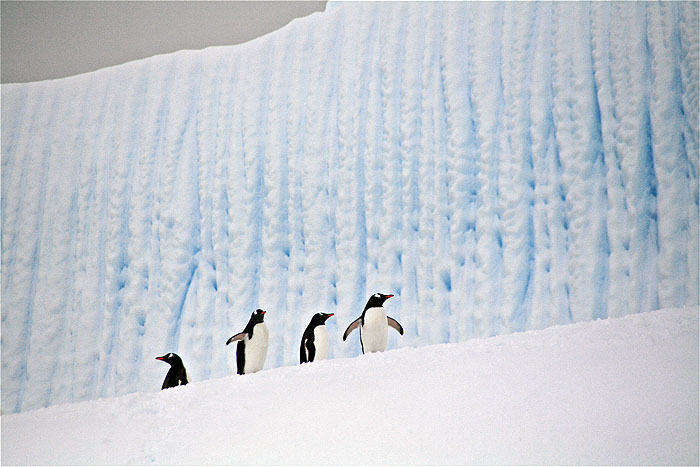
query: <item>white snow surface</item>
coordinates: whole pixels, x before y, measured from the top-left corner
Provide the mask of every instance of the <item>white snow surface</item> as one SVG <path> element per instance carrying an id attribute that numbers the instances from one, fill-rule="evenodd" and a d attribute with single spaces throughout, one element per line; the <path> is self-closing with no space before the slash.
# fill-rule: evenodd
<path id="1" fill-rule="evenodd" d="M 158 464 L 162 465 L 241 464 L 333 465 L 356 464 L 641 465 L 698 465 L 698 307 L 656 311 L 452 344 L 431 345 L 267 370 L 251 375 L 225 377 L 153 393 L 141 393 L 64 405 L 2 416 L 2 463 L 43 465 L 84 464 Z M 155 360 L 151 365 L 165 371 Z"/>
<path id="2" fill-rule="evenodd" d="M 388 349 L 446 343 L 698 303 L 698 2 L 503 2 L 342 2 L 247 44 L 163 55 L 60 80 L 2 86 L 2 413 L 157 389 L 164 369 L 152 360 L 168 351 L 180 354 L 194 382 L 235 374 L 235 351 L 224 345 L 228 337 L 242 330 L 252 310 L 263 307 L 271 334 L 266 369 L 297 364 L 301 334 L 315 312 L 336 313 L 328 323 L 331 359 L 359 355 L 359 340 L 340 341 L 339 334 L 360 312 L 372 292 L 394 293 L 385 310 L 405 327 L 405 336 L 390 332 Z"/>

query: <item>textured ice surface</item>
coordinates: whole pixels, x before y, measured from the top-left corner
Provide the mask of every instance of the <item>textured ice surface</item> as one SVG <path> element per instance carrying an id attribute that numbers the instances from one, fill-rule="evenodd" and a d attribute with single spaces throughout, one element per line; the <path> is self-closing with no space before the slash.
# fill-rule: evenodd
<path id="1" fill-rule="evenodd" d="M 194 382 L 235 373 L 235 352 L 223 345 L 229 336 L 242 330 L 254 308 L 264 307 L 271 338 L 266 368 L 296 364 L 301 334 L 315 311 L 332 312 L 330 357 L 358 355 L 358 339 L 341 342 L 339 332 L 360 313 L 369 294 L 379 291 L 397 295 L 386 303 L 387 313 L 403 323 L 405 336 L 390 333 L 389 348 L 451 342 L 698 302 L 698 3 L 512 3 L 340 3 L 248 44 L 164 55 L 61 80 L 2 86 L 2 412 L 9 413 L 53 404 L 160 388 L 162 368 L 151 360 L 167 351 L 180 353 Z"/>

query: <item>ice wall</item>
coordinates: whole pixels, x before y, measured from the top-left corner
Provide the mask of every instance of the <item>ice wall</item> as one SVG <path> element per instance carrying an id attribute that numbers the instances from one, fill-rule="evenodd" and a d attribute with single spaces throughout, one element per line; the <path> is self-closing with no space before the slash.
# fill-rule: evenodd
<path id="1" fill-rule="evenodd" d="M 194 381 L 236 373 L 234 350 L 223 343 L 242 328 L 255 307 L 264 307 L 271 337 L 266 368 L 297 363 L 300 335 L 314 312 L 330 311 L 331 357 L 358 355 L 357 335 L 344 344 L 339 336 L 374 291 L 397 294 L 387 304 L 388 313 L 403 322 L 406 336 L 391 334 L 390 347 L 439 343 L 698 303 L 698 3 L 340 3 L 248 44 L 164 55 L 61 80 L 2 86 L 2 411 L 6 413 L 110 395 L 159 389 L 167 367 L 153 358 L 169 351 L 180 353 Z"/>

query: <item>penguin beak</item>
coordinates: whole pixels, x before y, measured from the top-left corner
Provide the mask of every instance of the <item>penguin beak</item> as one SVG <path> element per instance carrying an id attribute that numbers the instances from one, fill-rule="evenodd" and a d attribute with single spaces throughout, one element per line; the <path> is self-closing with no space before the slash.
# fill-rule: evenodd
<path id="1" fill-rule="evenodd" d="M 390 294 L 386 295 L 387 300 L 389 298 L 395 297 L 394 296 L 393 294 Z"/>
<path id="2" fill-rule="evenodd" d="M 164 361 L 164 358 L 162 357 L 156 357 L 155 359 L 157 360 Z"/>
<path id="3" fill-rule="evenodd" d="M 266 311 L 263 310 L 262 312 L 261 310 L 261 314 L 264 315 L 266 314 Z"/>

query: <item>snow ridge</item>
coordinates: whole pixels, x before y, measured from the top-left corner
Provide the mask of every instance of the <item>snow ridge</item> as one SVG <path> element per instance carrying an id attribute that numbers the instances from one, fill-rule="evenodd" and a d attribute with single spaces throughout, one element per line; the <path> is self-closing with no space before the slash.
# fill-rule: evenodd
<path id="1" fill-rule="evenodd" d="M 359 313 L 371 292 L 393 293 L 386 312 L 404 324 L 405 336 L 390 332 L 389 348 L 449 342 L 698 303 L 698 3 L 564 3 L 560 4 L 480 3 L 349 3 L 296 21 L 270 35 L 242 45 L 168 54 L 62 80 L 2 86 L 2 413 L 159 388 L 163 369 L 152 357 L 178 351 L 194 381 L 226 376 L 235 372 L 235 352 L 223 343 L 243 328 L 254 308 L 265 308 L 271 339 L 266 368 L 297 364 L 300 335 L 315 312 L 336 313 L 328 323 L 332 358 L 358 355 L 358 339 L 340 340 L 340 334 Z"/>
<path id="2" fill-rule="evenodd" d="M 2 462 L 8 465 L 227 465 L 233 459 L 242 464 L 433 464 L 437 458 L 444 464 L 495 465 L 696 465 L 698 458 L 698 307 L 649 312 L 459 343 L 425 346 L 272 369 L 241 378 L 236 375 L 188 384 L 178 388 L 57 406 L 2 417 Z M 247 414 L 246 423 L 231 423 L 240 412 Z"/>

